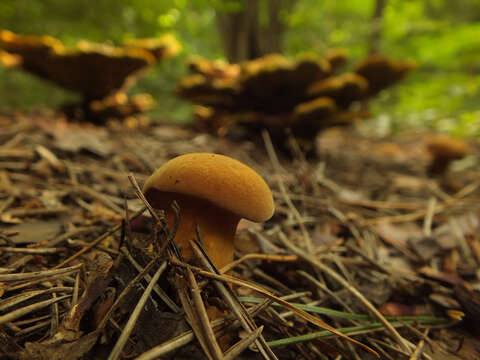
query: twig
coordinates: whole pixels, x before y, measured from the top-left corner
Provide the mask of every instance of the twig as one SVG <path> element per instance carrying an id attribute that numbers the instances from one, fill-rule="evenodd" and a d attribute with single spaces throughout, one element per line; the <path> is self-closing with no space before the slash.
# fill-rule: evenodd
<path id="1" fill-rule="evenodd" d="M 77 273 L 75 279 L 74 289 L 72 295 L 72 307 L 76 305 L 78 302 L 79 295 L 80 281 L 80 273 Z"/>
<path id="2" fill-rule="evenodd" d="M 420 210 L 407 214 L 380 217 L 378 218 L 368 219 L 360 221 L 360 225 L 364 226 L 373 225 L 383 221 L 392 222 L 404 222 L 415 221 L 423 218 L 428 210 L 426 209 L 420 209 Z M 449 207 L 457 204 L 458 203 L 462 203 L 461 199 L 477 189 L 480 185 L 480 182 L 475 182 L 468 185 L 464 188 L 458 192 L 452 197 L 448 200 L 444 201 L 436 206 L 433 212 L 433 215 L 439 213 Z"/>
<path id="3" fill-rule="evenodd" d="M 273 347 L 277 347 L 282 346 L 313 340 L 317 338 L 330 338 L 335 336 L 327 331 L 320 331 L 288 338 L 269 341 L 269 345 Z M 377 331 L 385 331 L 384 325 L 378 322 L 362 325 L 343 328 L 337 329 L 345 334 L 351 335 L 357 335 L 364 334 Z M 394 328 L 406 326 L 401 322 L 392 322 L 391 325 Z M 394 350 L 406 355 L 407 353 L 398 349 L 394 348 Z"/>
<path id="4" fill-rule="evenodd" d="M 245 309 L 232 292 L 230 288 L 227 288 L 221 281 L 214 281 L 213 283 L 216 288 L 224 300 L 229 306 L 244 329 L 246 331 L 250 333 L 257 329 L 257 327 L 253 320 Z M 201 264 L 211 273 L 213 273 L 219 277 L 215 280 L 223 280 L 215 266 L 210 260 L 197 241 L 189 241 L 196 255 L 200 260 Z M 272 359 L 277 360 L 276 356 L 266 343 L 265 339 L 260 335 L 255 343 L 259 351 L 266 360 L 270 360 Z M 197 235 L 200 236 L 199 232 Z"/>
<path id="5" fill-rule="evenodd" d="M 57 269 L 53 268 L 52 270 L 39 271 L 26 273 L 4 274 L 0 274 L 0 282 L 20 281 L 36 279 L 48 277 L 56 275 L 61 275 L 66 274 L 73 273 L 79 270 L 82 264 L 78 264 L 67 268 Z"/>
<path id="6" fill-rule="evenodd" d="M 209 321 L 205 306 L 202 299 L 199 287 L 191 270 L 187 269 L 186 272 L 188 282 L 190 286 L 190 290 L 198 319 L 203 330 L 205 337 L 206 342 L 211 354 L 212 354 L 214 359 L 223 359 L 223 355 L 212 328 Z"/>
<path id="7" fill-rule="evenodd" d="M 70 208 L 65 206 L 61 206 L 54 208 L 35 208 L 31 209 L 21 208 L 14 208 L 3 213 L 13 217 L 23 217 L 43 215 L 54 215 L 64 213 L 68 213 L 70 210 Z"/>
<path id="8" fill-rule="evenodd" d="M 102 320 L 98 326 L 99 329 L 103 329 L 109 319 L 120 303 L 123 299 L 131 290 L 154 266 L 157 262 L 158 264 L 159 258 L 153 258 L 145 267 L 135 278 L 131 280 L 129 284 L 124 288 L 110 308 L 104 316 Z M 149 282 L 152 284 L 152 281 Z"/>
<path id="9" fill-rule="evenodd" d="M 258 253 L 252 253 L 243 256 L 243 257 L 228 264 L 219 270 L 221 274 L 222 273 L 227 273 L 235 267 L 247 260 L 256 259 L 268 261 L 279 262 L 291 262 L 298 261 L 299 257 L 294 255 L 274 255 Z"/>
<path id="10" fill-rule="evenodd" d="M 0 247 L 0 252 L 9 252 L 16 253 L 37 254 L 54 254 L 64 250 L 65 249 L 59 248 L 27 248 L 7 247 Z"/>
<path id="11" fill-rule="evenodd" d="M 338 296 L 333 292 L 325 285 L 320 282 L 312 276 L 304 271 L 300 270 L 297 270 L 297 273 L 305 278 L 311 282 L 316 286 L 329 295 L 339 304 L 345 308 L 345 309 L 351 313 L 354 313 L 353 309 Z"/>
<path id="12" fill-rule="evenodd" d="M 30 313 L 51 305 L 55 303 L 63 300 L 70 297 L 68 294 L 64 296 L 58 297 L 32 304 L 10 312 L 0 317 L 0 325 L 1 325 L 14 320 L 18 318 L 26 315 Z"/>
<path id="13" fill-rule="evenodd" d="M 189 330 L 179 335 L 170 340 L 169 340 L 150 349 L 139 356 L 135 360 L 151 360 L 156 359 L 161 356 L 166 354 L 187 344 L 194 339 L 194 335 L 192 330 Z M 271 302 L 268 298 L 267 300 L 261 302 L 257 305 L 246 310 L 254 317 L 260 312 L 266 308 Z M 226 319 L 224 318 L 213 320 L 210 325 L 214 328 L 225 323 Z M 240 322 L 236 320 L 224 330 L 227 332 L 230 331 L 240 326 Z"/>
<path id="14" fill-rule="evenodd" d="M 277 233 L 281 242 L 292 251 L 303 258 L 312 265 L 316 267 L 320 270 L 326 273 L 344 287 L 358 299 L 363 303 L 366 308 L 374 314 L 390 333 L 395 338 L 402 348 L 409 352 L 410 350 L 404 339 L 395 329 L 373 305 L 369 300 L 354 287 L 350 284 L 336 272 L 327 266 L 321 263 L 301 249 L 292 244 L 282 232 Z"/>
<path id="15" fill-rule="evenodd" d="M 178 204 L 174 200 L 172 203 L 172 209 L 174 212 L 174 226 L 172 230 L 170 230 L 164 216 L 159 216 L 149 203 L 140 188 L 133 174 L 129 174 L 128 178 L 134 188 L 135 192 L 137 196 L 144 204 L 151 215 L 157 222 L 159 224 L 161 224 L 161 229 L 166 239 L 158 251 L 158 255 L 161 256 L 168 247 L 171 252 L 175 254 L 177 258 L 182 259 L 181 253 L 178 250 L 173 241 L 179 226 L 180 218 L 180 213 Z"/>
<path id="16" fill-rule="evenodd" d="M 118 224 L 111 229 L 83 248 L 73 255 L 54 267 L 54 269 L 60 268 L 65 265 L 69 263 L 88 251 L 100 243 L 112 234 L 121 229 L 122 225 L 123 224 Z M 134 218 L 142 214 L 145 210 L 145 208 L 143 208 L 136 213 L 131 217 Z"/>
<path id="17" fill-rule="evenodd" d="M 215 281 L 214 284 L 220 282 L 220 281 L 230 283 L 237 285 L 246 287 L 257 292 L 281 304 L 287 308 L 295 312 L 295 314 L 312 323 L 335 334 L 345 340 L 353 343 L 361 347 L 365 350 L 377 356 L 377 353 L 367 346 L 358 341 L 344 335 L 320 319 L 307 313 L 306 312 L 274 295 L 268 291 L 249 282 L 227 275 L 220 275 L 212 272 L 206 271 L 191 265 L 186 264 L 173 260 L 171 262 L 175 266 L 187 267 L 200 275 L 208 277 L 219 281 Z M 242 324 L 242 326 L 247 326 L 248 331 L 252 331 L 249 324 L 246 325 Z M 236 314 L 239 318 L 240 321 L 244 320 L 241 316 Z M 234 301 L 239 302 L 235 296 Z M 224 299 L 228 304 L 228 302 L 225 297 Z M 235 306 L 232 310 L 235 312 Z"/>
<path id="18" fill-rule="evenodd" d="M 234 345 L 225 353 L 224 360 L 233 360 L 239 355 L 249 346 L 258 339 L 262 332 L 264 327 L 262 325 L 252 332 L 250 333 L 243 339 Z"/>
<path id="19" fill-rule="evenodd" d="M 435 209 L 437 201 L 435 197 L 433 197 L 429 199 L 427 207 L 427 211 L 424 219 L 423 228 L 424 235 L 427 237 L 430 237 L 432 233 L 432 223 L 433 217 L 435 213 Z"/>
<path id="20" fill-rule="evenodd" d="M 184 282 L 181 281 L 182 277 L 178 275 L 175 279 L 175 284 L 178 294 L 180 300 L 188 323 L 192 329 L 193 333 L 201 347 L 208 360 L 216 360 L 220 359 L 216 355 L 212 353 L 208 345 L 208 341 L 205 334 L 204 334 L 200 325 L 200 321 L 193 305 L 188 295 L 187 287 Z M 224 355 L 220 355 L 222 359 Z"/>
<path id="21" fill-rule="evenodd" d="M 54 287 L 44 290 L 34 290 L 16 295 L 10 297 L 2 300 L 0 304 L 0 311 L 4 311 L 20 303 L 28 300 L 36 296 L 43 294 L 53 293 L 60 292 L 72 292 L 72 287 Z"/>
<path id="22" fill-rule="evenodd" d="M 422 355 L 423 350 L 425 342 L 425 338 L 427 337 L 429 331 L 428 327 L 423 333 L 423 338 L 420 339 L 414 351 L 410 357 L 409 356 L 409 360 L 418 360 Z"/>
<path id="23" fill-rule="evenodd" d="M 5 287 L 4 290 L 6 292 L 16 291 L 25 288 L 27 288 L 33 285 L 38 284 L 42 284 L 47 280 L 51 281 L 52 280 L 56 279 L 61 278 L 65 280 L 70 281 L 70 283 L 74 284 L 75 280 L 73 278 L 69 278 L 69 274 L 65 274 L 61 273 L 62 274 L 50 275 L 47 277 L 42 277 L 31 281 L 21 282 L 16 284 L 12 284 Z M 82 263 L 78 265 L 82 266 Z"/>
<path id="24" fill-rule="evenodd" d="M 152 278 L 152 279 L 139 300 L 129 319 L 108 358 L 108 360 L 114 360 L 118 359 L 121 354 L 122 350 L 130 335 L 134 328 L 136 322 L 154 286 L 165 269 L 167 264 L 166 262 L 163 262 L 158 269 Z"/>
<path id="25" fill-rule="evenodd" d="M 1 214 L 12 205 L 15 201 L 16 197 L 14 195 L 10 195 L 6 200 L 1 203 L 0 208 L 0 214 Z"/>
<path id="26" fill-rule="evenodd" d="M 62 161 L 58 159 L 58 157 L 52 152 L 48 149 L 42 145 L 38 145 L 35 147 L 35 151 L 53 167 L 58 171 L 63 172 L 65 171 L 65 165 L 63 165 Z"/>
<path id="27" fill-rule="evenodd" d="M 94 190 L 90 187 L 83 185 L 78 185 L 77 187 L 77 191 L 80 191 L 89 196 L 97 200 L 112 210 L 117 214 L 123 214 L 123 209 L 110 200 L 108 197 Z"/>
<path id="28" fill-rule="evenodd" d="M 45 244 L 45 247 L 53 247 L 68 239 L 83 235 L 97 231 L 98 231 L 102 228 L 98 226 L 91 226 L 87 227 L 79 227 L 71 231 L 69 231 L 63 234 L 56 238 L 49 241 Z"/>
<path id="29" fill-rule="evenodd" d="M 306 248 L 308 252 L 313 252 L 313 244 L 310 236 L 306 228 L 301 215 L 293 204 L 289 196 L 285 186 L 280 176 L 280 171 L 281 167 L 278 158 L 276 154 L 269 134 L 266 130 L 262 130 L 262 135 L 265 145 L 268 154 L 276 175 L 278 185 L 285 202 L 290 210 L 294 215 L 297 220 L 303 236 Z"/>
<path id="30" fill-rule="evenodd" d="M 195 337 L 193 331 L 189 330 L 184 333 L 177 336 L 172 339 L 154 347 L 145 352 L 136 358 L 135 360 L 151 360 L 155 359 L 172 351 L 186 345 L 192 341 Z M 213 327 L 220 325 L 224 322 L 224 319 L 217 319 L 210 324 Z"/>
<path id="31" fill-rule="evenodd" d="M 154 290 L 157 294 L 172 311 L 178 314 L 181 310 L 170 298 L 162 288 L 156 284 L 155 283 Z M 121 252 L 125 255 L 132 265 L 136 268 L 140 274 L 143 270 L 140 264 L 139 265 L 125 247 L 121 247 Z M 148 282 L 151 280 L 151 276 L 147 273 L 145 276 L 146 281 Z"/>

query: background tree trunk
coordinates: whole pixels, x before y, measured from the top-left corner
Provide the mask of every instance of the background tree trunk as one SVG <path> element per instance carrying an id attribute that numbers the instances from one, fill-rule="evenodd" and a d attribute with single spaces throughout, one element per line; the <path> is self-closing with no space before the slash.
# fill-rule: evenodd
<path id="1" fill-rule="evenodd" d="M 381 35 L 383 26 L 383 16 L 385 7 L 387 3 L 387 0 L 375 0 L 375 8 L 372 16 L 371 25 L 371 30 L 369 42 L 369 54 L 374 54 L 379 52 L 380 50 Z"/>
<path id="2" fill-rule="evenodd" d="M 285 25 L 282 19 L 282 12 L 290 10 L 295 2 L 295 0 L 244 0 L 243 7 L 240 11 L 233 13 L 228 13 L 217 10 L 216 17 L 222 43 L 228 60 L 236 63 L 257 58 L 270 53 L 280 53 L 283 49 L 283 42 L 285 31 Z M 260 21 L 260 11 L 267 11 L 261 18 L 266 20 L 265 24 Z M 260 7 L 260 1 L 264 1 L 266 6 Z"/>

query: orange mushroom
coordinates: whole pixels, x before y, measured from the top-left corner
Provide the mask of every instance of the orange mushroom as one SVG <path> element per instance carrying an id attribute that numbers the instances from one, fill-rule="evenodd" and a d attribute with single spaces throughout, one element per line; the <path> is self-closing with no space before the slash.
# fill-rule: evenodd
<path id="1" fill-rule="evenodd" d="M 181 218 L 174 242 L 181 247 L 183 257 L 187 261 L 191 261 L 195 257 L 189 241 L 195 237 L 195 229 L 198 224 L 203 241 L 205 249 L 209 256 L 217 267 L 221 268 L 233 260 L 233 244 L 237 225 L 241 218 L 258 222 L 267 221 L 274 213 L 274 204 L 272 194 L 268 186 L 259 174 L 249 167 L 242 163 L 226 156 L 209 153 L 191 153 L 174 158 L 155 171 L 145 183 L 143 191 L 147 199 L 154 208 L 164 210 L 168 226 L 173 227 L 174 215 L 170 205 L 174 200 L 179 204 Z"/>
<path id="2" fill-rule="evenodd" d="M 451 162 L 463 158 L 468 154 L 469 148 L 467 144 L 462 140 L 456 139 L 443 135 L 438 135 L 433 137 L 428 141 L 427 146 L 428 151 L 432 157 L 429 167 L 429 173 L 440 175 L 446 172 Z"/>

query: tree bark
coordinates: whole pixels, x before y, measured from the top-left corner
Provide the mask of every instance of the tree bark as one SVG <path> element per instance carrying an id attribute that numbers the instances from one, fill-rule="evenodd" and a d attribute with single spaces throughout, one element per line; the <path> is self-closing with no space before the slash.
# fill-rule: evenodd
<path id="1" fill-rule="evenodd" d="M 233 13 L 228 13 L 217 11 L 216 15 L 218 28 L 226 56 L 230 62 L 236 63 L 257 58 L 270 53 L 280 53 L 283 49 L 283 42 L 285 31 L 285 25 L 281 17 L 282 12 L 290 10 L 295 2 L 295 0 L 243 0 L 243 7 L 240 11 Z M 259 1 L 266 1 L 267 5 L 266 24 L 261 24 L 259 18 Z"/>
<path id="2" fill-rule="evenodd" d="M 383 26 L 383 16 L 385 7 L 387 3 L 387 0 L 375 0 L 375 8 L 372 16 L 371 23 L 371 30 L 369 42 L 369 54 L 377 54 L 380 50 L 381 37 Z"/>

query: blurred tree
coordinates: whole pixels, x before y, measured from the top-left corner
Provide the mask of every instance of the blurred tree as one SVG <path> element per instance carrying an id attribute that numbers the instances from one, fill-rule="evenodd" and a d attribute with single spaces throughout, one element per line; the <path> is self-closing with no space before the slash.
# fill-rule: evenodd
<path id="1" fill-rule="evenodd" d="M 222 42 L 227 59 L 231 62 L 237 63 L 243 61 L 250 60 L 271 53 L 279 53 L 283 52 L 284 36 L 286 30 L 285 15 L 287 12 L 291 11 L 296 0 L 248 0 L 235 2 L 225 0 L 218 3 L 216 10 L 217 22 Z"/>
<path id="2" fill-rule="evenodd" d="M 369 42 L 369 54 L 379 53 L 380 42 L 383 25 L 383 16 L 385 7 L 387 3 L 387 0 L 375 0 L 375 6 L 371 22 L 371 32 Z"/>
<path id="3" fill-rule="evenodd" d="M 463 129 L 480 129 L 480 115 L 478 111 L 480 100 L 480 13 L 479 0 L 359 0 L 337 1 L 299 0 L 91 0 L 0 0 L 0 26 L 21 34 L 47 34 L 59 38 L 69 46 L 80 39 L 117 42 L 128 38 L 156 36 L 165 32 L 174 32 L 183 44 L 184 51 L 182 55 L 163 64 L 142 79 L 132 91 L 151 93 L 159 103 L 153 117 L 188 121 L 190 107 L 172 95 L 174 85 L 186 71 L 185 58 L 195 53 L 212 59 L 223 57 L 238 61 L 226 52 L 227 46 L 234 48 L 238 42 L 242 44 L 244 56 L 253 57 L 266 52 L 282 50 L 287 56 L 306 51 L 321 53 L 333 47 L 342 47 L 348 50 L 353 63 L 373 50 L 401 59 L 412 58 L 422 65 L 405 83 L 391 91 L 382 94 L 373 105 L 375 114 L 387 114 L 391 121 L 406 126 L 420 124 L 451 129 L 461 123 Z M 22 73 L 0 69 L 0 109 L 19 107 L 55 106 L 71 95 Z M 242 42 L 233 37 L 222 36 L 220 22 L 233 23 L 237 13 L 245 12 L 249 3 L 257 10 L 250 18 L 254 25 Z M 380 28 L 371 25 L 375 10 L 382 8 Z"/>

